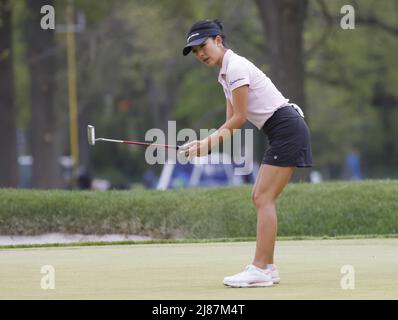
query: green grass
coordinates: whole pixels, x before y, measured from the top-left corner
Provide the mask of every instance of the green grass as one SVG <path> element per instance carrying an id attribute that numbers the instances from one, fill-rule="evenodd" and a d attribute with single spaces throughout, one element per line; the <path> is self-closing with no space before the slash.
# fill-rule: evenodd
<path id="1" fill-rule="evenodd" d="M 355 240 L 334 240 L 278 241 L 276 245 L 276 262 L 281 274 L 281 283 L 271 288 L 232 289 L 222 285 L 223 277 L 242 271 L 245 265 L 251 262 L 255 248 L 255 242 L 182 243 L 87 247 L 9 249 L 1 251 L 2 265 L 0 269 L 0 299 L 81 299 L 188 300 L 192 299 L 205 300 L 236 300 L 257 299 L 261 300 L 280 299 L 398 299 L 398 259 L 397 255 L 398 239 L 357 239 Z M 52 265 L 55 270 L 55 290 L 42 290 L 40 284 L 43 276 L 40 272 L 43 265 Z M 341 286 L 342 275 L 341 268 L 347 264 L 354 268 L 355 290 L 344 290 Z"/>
<path id="2" fill-rule="evenodd" d="M 165 191 L 143 190 L 99 192 L 17 190 L 11 189 L 0 189 L 0 235 L 34 235 L 50 232 L 93 234 L 102 234 L 115 233 L 145 235 L 160 239 L 202 239 L 255 237 L 256 214 L 251 199 L 251 186 L 246 185 L 241 187 L 184 189 Z M 333 237 L 337 236 L 374 234 L 379 235 L 398 233 L 398 180 L 381 180 L 379 181 L 333 182 L 318 184 L 289 184 L 282 194 L 277 204 L 278 212 L 278 236 L 292 236 Z"/>
<path id="3" fill-rule="evenodd" d="M 36 248 L 67 247 L 97 246 L 131 245 L 156 244 L 179 244 L 202 243 L 209 243 L 240 242 L 255 241 L 255 237 L 245 237 L 243 238 L 227 238 L 205 239 L 162 239 L 146 240 L 106 241 L 77 242 L 69 243 L 54 243 L 32 244 L 4 245 L 0 245 L 0 249 L 13 249 Z M 383 235 L 348 235 L 331 237 L 327 236 L 319 237 L 306 236 L 278 237 L 277 241 L 306 240 L 337 240 L 360 239 L 379 239 L 398 238 L 398 234 L 387 234 Z"/>

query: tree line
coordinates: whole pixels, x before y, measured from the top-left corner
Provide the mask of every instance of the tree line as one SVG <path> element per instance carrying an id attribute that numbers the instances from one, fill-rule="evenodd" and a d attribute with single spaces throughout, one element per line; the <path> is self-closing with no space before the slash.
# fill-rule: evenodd
<path id="1" fill-rule="evenodd" d="M 287 97 L 302 107 L 311 130 L 316 169 L 331 179 L 343 178 L 345 158 L 348 152 L 355 151 L 361 155 L 365 176 L 370 178 L 397 177 L 398 146 L 393 137 L 397 135 L 398 108 L 396 88 L 398 80 L 396 57 L 398 27 L 395 20 L 397 5 L 393 0 L 371 1 L 277 0 L 163 1 L 110 1 L 74 0 L 75 17 L 85 16 L 85 30 L 76 35 L 80 164 L 95 174 L 121 185 L 142 180 L 142 174 L 148 167 L 144 160 L 142 149 L 109 145 L 89 150 L 86 140 L 86 125 L 93 122 L 104 136 L 143 140 L 146 130 L 153 128 L 167 129 L 167 120 L 176 120 L 179 127 L 202 128 L 214 128 L 221 124 L 225 116 L 225 102 L 214 72 L 201 67 L 190 57 L 183 59 L 181 52 L 186 32 L 192 23 L 203 18 L 218 18 L 224 21 L 228 45 L 236 52 L 250 59 L 264 71 Z M 0 144 L 2 148 L 0 160 L 0 186 L 17 187 L 20 179 L 17 157 L 22 152 L 33 156 L 32 183 L 35 188 L 64 187 L 58 160 L 61 155 L 69 155 L 68 81 L 65 33 L 40 29 L 41 6 L 50 5 L 55 8 L 57 25 L 64 24 L 67 2 L 52 0 L 0 0 Z M 355 9 L 355 30 L 341 29 L 341 8 L 348 3 Z M 26 150 L 17 149 L 17 129 L 22 129 L 27 139 Z M 255 154 L 260 160 L 264 147 L 264 138 L 257 133 Z"/>

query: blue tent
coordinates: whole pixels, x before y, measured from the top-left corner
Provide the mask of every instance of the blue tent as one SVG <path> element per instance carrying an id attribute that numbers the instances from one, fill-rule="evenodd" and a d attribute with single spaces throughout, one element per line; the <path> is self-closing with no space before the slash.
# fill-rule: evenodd
<path id="1" fill-rule="evenodd" d="M 247 175 L 238 175 L 234 172 L 236 168 L 245 166 L 244 164 L 236 165 L 228 158 L 229 161 L 209 161 L 208 157 L 204 157 L 200 158 L 196 158 L 192 161 L 186 164 L 176 163 L 168 163 L 164 165 L 157 187 L 157 188 L 162 190 L 166 189 L 179 188 L 195 187 L 199 186 L 208 187 L 239 185 L 246 183 L 254 183 L 256 174 L 258 170 L 258 166 L 253 166 L 253 172 Z M 221 157 L 225 160 L 226 154 L 211 154 L 211 157 Z"/>

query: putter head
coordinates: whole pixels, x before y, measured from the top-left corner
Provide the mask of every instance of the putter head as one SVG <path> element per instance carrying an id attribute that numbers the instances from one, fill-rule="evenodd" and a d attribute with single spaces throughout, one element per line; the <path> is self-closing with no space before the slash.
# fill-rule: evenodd
<path id="1" fill-rule="evenodd" d="M 87 129 L 88 137 L 88 143 L 91 145 L 95 145 L 95 130 L 94 126 L 90 125 L 89 124 Z"/>

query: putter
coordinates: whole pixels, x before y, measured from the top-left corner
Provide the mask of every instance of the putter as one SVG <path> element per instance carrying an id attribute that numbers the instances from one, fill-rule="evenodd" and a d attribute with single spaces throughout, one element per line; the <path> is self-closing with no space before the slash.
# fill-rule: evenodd
<path id="1" fill-rule="evenodd" d="M 91 125 L 88 125 L 88 130 L 87 128 L 88 136 L 88 143 L 93 146 L 95 145 L 96 141 L 103 141 L 116 143 L 120 143 L 133 145 L 152 146 L 168 148 L 170 148 L 178 150 L 182 147 L 177 145 L 159 144 L 142 142 L 132 141 L 123 140 L 119 140 L 103 138 L 96 138 L 95 135 L 95 127 Z M 189 155 L 188 150 L 186 153 L 185 151 L 185 156 Z"/>

